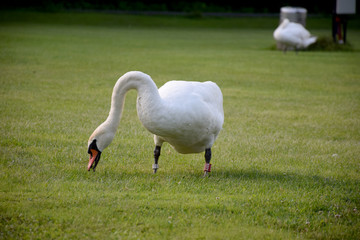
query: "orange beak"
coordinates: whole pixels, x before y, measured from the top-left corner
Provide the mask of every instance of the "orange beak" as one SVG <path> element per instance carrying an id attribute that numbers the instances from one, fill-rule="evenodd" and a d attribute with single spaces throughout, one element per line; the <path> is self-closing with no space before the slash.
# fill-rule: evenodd
<path id="1" fill-rule="evenodd" d="M 92 168 L 92 166 L 95 172 L 95 168 L 97 164 L 97 161 L 96 163 L 95 160 L 99 161 L 99 157 L 101 157 L 97 155 L 99 155 L 99 152 L 93 149 L 90 149 L 91 153 L 89 159 L 89 161 L 87 169 L 89 172 L 91 168 Z M 95 166 L 93 167 L 94 164 L 95 161 Z"/>

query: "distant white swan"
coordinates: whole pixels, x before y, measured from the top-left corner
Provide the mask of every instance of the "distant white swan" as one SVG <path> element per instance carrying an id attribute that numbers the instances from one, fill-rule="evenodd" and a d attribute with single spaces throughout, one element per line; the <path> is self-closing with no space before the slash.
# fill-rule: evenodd
<path id="1" fill-rule="evenodd" d="M 308 47 L 310 45 L 314 43 L 315 43 L 317 38 L 310 35 L 309 31 L 304 28 L 301 24 L 292 22 L 285 18 L 282 22 L 276 29 L 273 34 L 274 39 L 279 43 L 283 44 L 284 45 L 284 49 L 282 50 L 287 51 L 288 47 L 295 48 L 296 51 L 300 49 L 304 49 Z"/>
<path id="2" fill-rule="evenodd" d="M 223 104 L 223 97 L 220 89 L 214 82 L 202 82 L 172 81 L 168 82 L 159 89 L 149 75 L 143 73 L 138 71 L 132 71 L 123 75 L 116 83 L 113 90 L 110 111 L 106 121 L 99 125 L 89 138 L 88 145 L 88 152 L 90 155 L 88 170 L 93 168 L 94 172 L 100 158 L 101 153 L 112 141 L 119 124 L 123 108 L 126 92 L 132 89 L 136 89 L 138 93 L 137 102 L 137 114 L 144 127 L 150 132 L 154 134 L 155 145 L 153 170 L 155 174 L 158 168 L 158 160 L 163 142 L 168 142 L 174 149 L 180 153 L 197 153 L 205 151 L 205 163 L 204 176 L 210 171 L 211 148 L 221 129 L 224 121 Z"/>

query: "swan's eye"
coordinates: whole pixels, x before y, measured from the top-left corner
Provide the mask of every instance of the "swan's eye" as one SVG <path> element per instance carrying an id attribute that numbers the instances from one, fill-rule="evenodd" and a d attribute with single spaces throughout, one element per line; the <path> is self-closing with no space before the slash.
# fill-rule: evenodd
<path id="1" fill-rule="evenodd" d="M 93 149 L 98 151 L 98 149 L 96 143 L 96 139 L 93 139 L 91 143 L 88 148 L 88 155 L 89 153 L 92 157 L 92 151 L 91 150 Z"/>

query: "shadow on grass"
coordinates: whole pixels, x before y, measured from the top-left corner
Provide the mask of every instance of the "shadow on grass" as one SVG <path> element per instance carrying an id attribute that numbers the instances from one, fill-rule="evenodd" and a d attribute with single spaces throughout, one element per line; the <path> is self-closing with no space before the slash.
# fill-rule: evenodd
<path id="1" fill-rule="evenodd" d="M 100 179 L 110 181 L 118 181 L 131 179 L 134 180 L 142 181 L 146 179 L 154 181 L 168 179 L 179 180 L 183 179 L 195 182 L 212 181 L 220 182 L 225 181 L 232 181 L 238 183 L 245 182 L 250 183 L 254 182 L 265 184 L 267 183 L 272 184 L 276 183 L 293 188 L 305 188 L 309 189 L 318 188 L 340 188 L 343 190 L 356 191 L 357 186 L 360 186 L 360 181 L 340 178 L 319 176 L 317 175 L 305 175 L 298 173 L 290 172 L 266 171 L 254 168 L 238 170 L 234 169 L 218 170 L 211 172 L 209 176 L 204 178 L 202 172 L 199 170 L 195 170 L 190 172 L 180 169 L 170 172 L 160 171 L 155 175 L 151 170 L 147 171 L 134 171 L 107 169 L 99 170 L 95 173 L 91 172 L 86 172 L 86 174 L 79 174 L 93 180 Z"/>
<path id="2" fill-rule="evenodd" d="M 211 172 L 210 176 L 204 178 L 200 169 L 190 171 L 183 169 L 178 169 L 175 171 L 160 171 L 154 175 L 151 170 L 141 170 L 137 171 L 111 168 L 113 169 L 99 169 L 95 173 L 82 171 L 80 172 L 75 170 L 69 174 L 73 175 L 72 181 L 90 184 L 96 188 L 107 188 L 116 189 L 116 191 L 126 191 L 131 190 L 136 192 L 151 191 L 155 189 L 160 189 L 171 192 L 175 189 L 199 194 L 203 193 L 205 194 L 216 189 L 227 192 L 237 189 L 241 186 L 247 188 L 255 188 L 259 191 L 269 191 L 269 193 L 282 189 L 286 189 L 295 192 L 330 195 L 335 196 L 349 203 L 360 204 L 358 193 L 360 181 L 346 178 L 338 178 L 290 172 L 266 171 L 259 169 L 246 169 L 238 170 L 234 169 L 218 170 Z"/>
<path id="3" fill-rule="evenodd" d="M 352 44 L 348 42 L 345 44 L 341 44 L 335 43 L 331 37 L 323 36 L 319 36 L 316 42 L 308 47 L 307 49 L 302 49 L 298 51 L 305 52 L 355 52 L 360 50 L 354 48 Z M 272 50 L 281 51 L 279 50 L 278 50 L 276 44 L 274 44 L 267 49 Z"/>

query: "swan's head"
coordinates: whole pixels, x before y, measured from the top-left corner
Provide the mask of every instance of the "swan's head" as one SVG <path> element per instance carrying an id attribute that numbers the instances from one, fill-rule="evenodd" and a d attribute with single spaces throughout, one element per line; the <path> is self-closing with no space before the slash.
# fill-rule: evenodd
<path id="1" fill-rule="evenodd" d="M 88 147 L 88 153 L 90 156 L 88 166 L 88 170 L 89 172 L 92 167 L 93 169 L 94 172 L 95 170 L 95 169 L 100 159 L 101 155 L 101 151 L 98 149 L 96 141 L 98 140 L 94 139 L 90 144 Z"/>
<path id="2" fill-rule="evenodd" d="M 113 132 L 108 130 L 107 127 L 106 123 L 104 123 L 98 127 L 93 133 L 90 137 L 88 143 L 88 154 L 90 155 L 87 170 L 88 168 L 88 172 L 92 168 L 94 172 L 97 165 L 100 160 L 100 157 L 102 152 L 111 142 L 113 140 L 114 134 Z"/>

